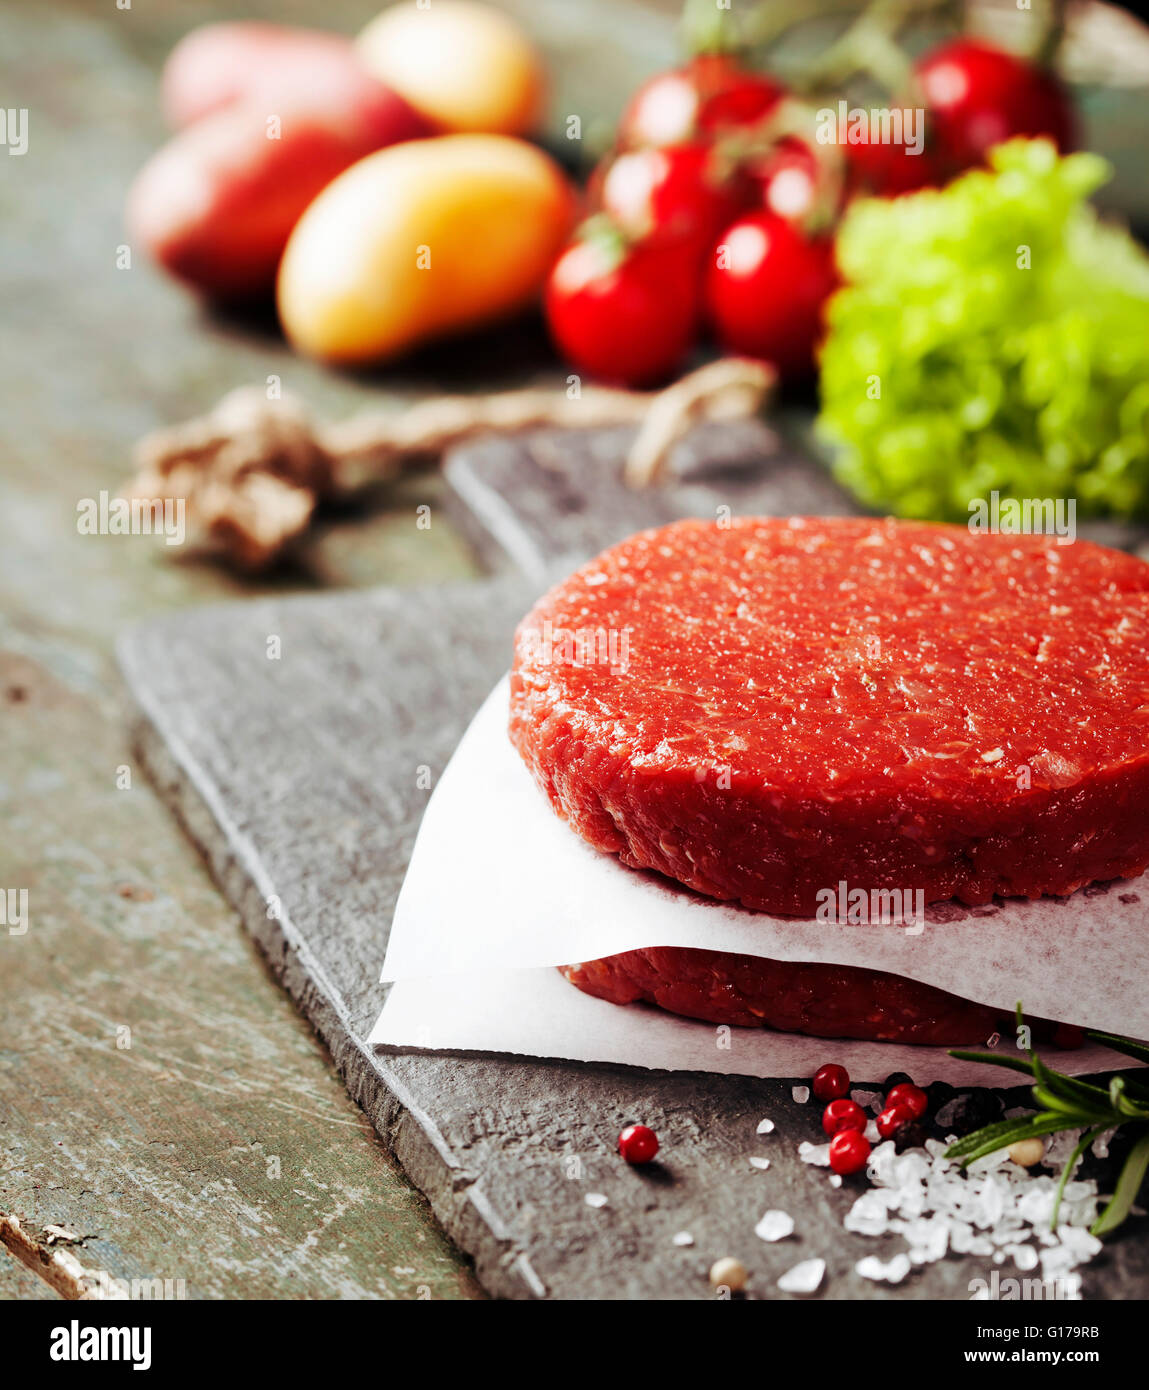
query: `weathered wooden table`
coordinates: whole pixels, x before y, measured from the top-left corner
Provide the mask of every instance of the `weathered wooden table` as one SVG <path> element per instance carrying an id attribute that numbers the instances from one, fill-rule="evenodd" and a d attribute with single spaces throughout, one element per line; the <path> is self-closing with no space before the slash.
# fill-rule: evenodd
<path id="1" fill-rule="evenodd" d="M 20 1218 L 2 1237 L 40 1276 L 0 1251 L 0 1294 L 21 1298 L 82 1291 L 81 1269 L 182 1280 L 189 1297 L 477 1297 L 479 1287 L 342 1085 L 309 1027 L 269 978 L 257 952 L 135 765 L 128 745 L 125 703 L 111 653 L 113 636 L 133 619 L 206 601 L 264 593 L 468 577 L 476 568 L 466 545 L 447 523 L 419 533 L 409 522 L 416 503 L 439 504 L 442 482 L 428 473 L 401 482 L 372 514 L 330 520 L 293 568 L 261 583 L 241 582 L 207 563 L 173 559 L 145 538 L 77 535 L 76 505 L 127 476 L 131 443 L 149 429 L 205 411 L 227 390 L 272 374 L 333 417 L 371 400 L 398 403 L 433 390 L 512 385 L 558 375 L 532 330 L 505 335 L 476 354 L 462 347 L 374 381 L 329 375 L 291 355 L 270 327 L 211 317 L 136 256 L 130 270 L 116 269 L 124 189 L 163 133 L 156 105 L 156 72 L 172 42 L 198 22 L 241 15 L 357 30 L 378 7 L 368 0 L 322 5 L 285 0 L 216 5 L 179 0 L 121 10 L 100 0 L 0 4 L 0 88 L 6 106 L 29 108 L 29 150 L 22 158 L 0 153 L 0 379 L 0 517 L 0 886 L 29 892 L 29 928 L 22 936 L 0 931 L 0 1213 Z M 655 7 L 520 3 L 555 63 L 557 110 L 574 109 L 575 91 L 593 95 L 596 111 L 616 113 L 633 78 L 673 56 L 671 24 Z M 593 37 L 608 17 L 616 38 L 604 51 Z M 52 1242 L 50 1225 L 72 1234 Z"/>
<path id="2" fill-rule="evenodd" d="M 4 104 L 29 108 L 29 152 L 19 159 L 0 154 L 0 349 L 3 548 L 0 552 L 0 888 L 28 892 L 28 931 L 0 934 L 0 1239 L 20 1261 L 0 1252 L 0 1296 L 31 1298 L 81 1294 L 100 1270 L 118 1278 L 171 1278 L 192 1297 L 476 1297 L 477 1285 L 343 1086 L 310 1029 L 268 977 L 262 960 L 135 764 L 127 739 L 127 711 L 111 654 L 113 636 L 132 620 L 217 598 L 470 577 L 476 566 L 462 537 L 447 524 L 417 533 L 408 521 L 414 504 L 442 502 L 442 480 L 424 473 L 401 481 L 370 515 L 329 519 L 292 568 L 256 585 L 189 558 L 175 561 L 144 538 L 79 536 L 75 507 L 125 476 L 131 442 L 148 429 L 204 411 L 228 388 L 275 374 L 319 409 L 337 415 L 367 400 L 399 402 L 432 390 L 507 385 L 557 376 L 530 329 L 422 359 L 377 381 L 328 375 L 292 356 L 268 326 L 210 317 L 140 261 L 118 270 L 123 189 L 161 135 L 154 76 L 165 51 L 186 28 L 231 9 L 183 0 L 122 11 L 99 0 L 58 0 L 34 7 L 0 3 L 0 67 Z M 555 110 L 613 114 L 637 73 L 655 69 L 673 54 L 668 4 L 517 2 L 556 61 Z M 248 0 L 243 14 L 356 29 L 376 7 L 368 0 L 329 5 Z M 1096 120 L 1119 130 L 1118 108 L 1098 102 Z"/>

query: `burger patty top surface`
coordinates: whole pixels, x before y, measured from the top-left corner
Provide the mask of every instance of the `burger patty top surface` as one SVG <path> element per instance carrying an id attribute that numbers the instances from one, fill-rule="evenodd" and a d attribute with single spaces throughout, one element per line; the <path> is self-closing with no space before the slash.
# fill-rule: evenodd
<path id="1" fill-rule="evenodd" d="M 813 914 L 821 890 L 838 884 L 924 890 L 928 901 L 955 896 L 973 904 L 1001 894 L 1067 893 L 1092 880 L 1139 874 L 1149 865 L 1149 564 L 1095 545 L 891 520 L 738 518 L 726 525 L 692 520 L 636 535 L 587 564 L 541 599 L 517 630 L 511 688 L 511 738 L 554 806 L 586 840 L 635 867 L 657 870 L 702 893 L 781 913 Z"/>

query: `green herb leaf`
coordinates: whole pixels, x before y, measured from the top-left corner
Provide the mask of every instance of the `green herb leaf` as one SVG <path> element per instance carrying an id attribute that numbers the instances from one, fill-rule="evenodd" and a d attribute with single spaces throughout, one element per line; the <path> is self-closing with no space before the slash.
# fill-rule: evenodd
<path id="1" fill-rule="evenodd" d="M 1034 1078 L 1033 1099 L 1040 1108 L 1036 1114 L 993 1123 L 952 1144 L 945 1156 L 962 1160 L 963 1166 L 1019 1141 L 1074 1129 L 1084 1130 L 1061 1174 L 1051 1214 L 1051 1227 L 1056 1227 L 1063 1195 L 1076 1164 L 1091 1142 L 1102 1132 L 1135 1123 L 1141 1135 L 1127 1159 L 1112 1199 L 1092 1228 L 1094 1235 L 1106 1234 L 1117 1228 L 1128 1214 L 1149 1166 L 1149 1130 L 1140 1131 L 1149 1121 L 1149 1090 L 1118 1073 L 1111 1074 L 1105 1087 L 1073 1078 L 1050 1068 L 1031 1048 L 1027 1060 L 987 1053 L 953 1050 L 950 1055 L 963 1060 L 978 1061 L 1027 1074 Z M 1149 1062 L 1149 1046 L 1113 1035 L 1090 1033 L 1088 1037 L 1137 1060 Z M 1016 1008 L 1019 1025 L 1024 1021 L 1020 1002 Z"/>
<path id="2" fill-rule="evenodd" d="M 1100 1032 L 1090 1031 L 1087 1037 L 1117 1052 L 1149 1065 L 1149 1045 L 1118 1036 Z"/>
<path id="3" fill-rule="evenodd" d="M 1025 1139 L 1040 1137 L 1062 1130 L 1079 1128 L 1079 1119 L 1058 1112 L 1030 1117 L 1019 1117 L 986 1127 L 959 1141 L 947 1150 L 946 1157 L 961 1157 L 964 1167 L 977 1159 L 999 1151 Z M 972 1146 L 970 1140 L 978 1141 Z"/>
<path id="4" fill-rule="evenodd" d="M 1149 1165 L 1149 1133 L 1144 1133 L 1136 1143 L 1125 1161 L 1114 1195 L 1090 1230 L 1096 1237 L 1106 1234 L 1117 1228 L 1127 1216 L 1135 1200 Z"/>
<path id="5" fill-rule="evenodd" d="M 1092 1119 L 1098 1121 L 1106 1120 L 1110 1108 L 1105 1104 L 1106 1092 L 1100 1091 L 1101 1105 L 1094 1103 L 1084 1104 L 1075 1099 L 1066 1100 L 1048 1087 L 1039 1085 L 1034 1087 L 1032 1091 L 1035 1102 L 1052 1112 L 1064 1114 L 1077 1119 L 1079 1123 L 1087 1123 Z"/>
<path id="6" fill-rule="evenodd" d="M 1031 1062 L 1007 1055 L 959 1050 L 951 1050 L 950 1055 L 957 1059 L 978 1062 L 1000 1066 L 1032 1076 L 1033 1072 Z"/>
<path id="7" fill-rule="evenodd" d="M 1063 1168 L 1056 1191 L 1050 1219 L 1050 1230 L 1056 1230 L 1061 1205 L 1065 1189 L 1080 1158 L 1097 1136 L 1104 1132 L 1105 1126 L 1100 1125 L 1084 1133 Z"/>
<path id="8" fill-rule="evenodd" d="M 1132 1101 L 1126 1094 L 1127 1084 L 1125 1078 L 1116 1074 L 1110 1081 L 1109 1095 L 1111 1104 L 1114 1110 L 1128 1118 L 1149 1120 L 1149 1111 Z"/>

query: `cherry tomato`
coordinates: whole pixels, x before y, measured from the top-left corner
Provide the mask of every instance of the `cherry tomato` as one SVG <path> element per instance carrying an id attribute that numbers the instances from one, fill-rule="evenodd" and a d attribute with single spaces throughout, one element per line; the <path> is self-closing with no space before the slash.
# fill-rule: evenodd
<path id="1" fill-rule="evenodd" d="M 683 240 L 694 242 L 700 258 L 709 250 L 718 234 L 748 204 L 750 182 L 736 170 L 724 166 L 712 149 L 702 143 L 661 148 L 646 148 L 619 153 L 607 166 L 599 184 L 599 203 L 629 237 Z"/>
<path id="2" fill-rule="evenodd" d="M 735 221 L 720 237 L 707 272 L 705 298 L 708 317 L 722 346 L 728 350 L 772 362 L 785 378 L 798 378 L 813 370 L 815 349 L 821 337 L 823 305 L 836 284 L 832 239 L 828 236 L 809 237 L 794 224 L 770 212 L 752 212 Z"/>
<path id="3" fill-rule="evenodd" d="M 1026 61 L 976 39 L 959 39 L 935 48 L 916 63 L 916 73 L 926 100 L 933 148 L 951 173 L 980 164 L 991 146 L 1015 136 L 1049 136 L 1063 152 L 1073 144 L 1073 116 L 1070 101 L 1056 78 Z"/>
<path id="4" fill-rule="evenodd" d="M 814 210 L 825 175 L 817 153 L 808 143 L 796 137 L 786 135 L 768 154 L 752 163 L 750 173 L 756 187 L 758 205 L 780 216 L 799 222 L 806 219 Z"/>
<path id="5" fill-rule="evenodd" d="M 668 377 L 680 364 L 693 344 L 699 313 L 695 251 L 689 242 L 673 241 L 628 245 L 617 230 L 598 226 L 568 247 L 553 269 L 546 289 L 545 308 L 551 336 L 560 351 L 575 368 L 605 380 L 630 386 L 650 385 Z"/>
<path id="6" fill-rule="evenodd" d="M 931 129 L 927 120 L 924 144 L 916 155 L 906 143 L 868 141 L 868 131 L 864 132 L 866 138 L 858 142 L 844 144 L 843 149 L 848 169 L 847 181 L 850 193 L 894 197 L 939 184 L 941 180 L 937 162 L 930 144 Z"/>
<path id="7" fill-rule="evenodd" d="M 639 87 L 623 115 L 619 130 L 619 143 L 625 147 L 678 145 L 704 136 L 757 123 L 779 102 L 785 90 L 768 76 L 746 70 L 728 56 L 704 54 L 683 67 L 658 75 Z"/>

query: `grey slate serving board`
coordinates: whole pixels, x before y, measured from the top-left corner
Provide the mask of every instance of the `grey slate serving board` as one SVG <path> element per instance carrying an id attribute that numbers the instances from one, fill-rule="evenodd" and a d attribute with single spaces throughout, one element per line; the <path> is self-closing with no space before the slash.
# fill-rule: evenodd
<path id="1" fill-rule="evenodd" d="M 377 980 L 390 916 L 427 797 L 420 769 L 437 779 L 474 710 L 508 664 L 512 627 L 550 574 L 638 527 L 727 505 L 744 512 L 845 512 L 851 505 L 829 480 L 777 448 L 767 432 L 703 430 L 679 453 L 677 480 L 654 494 L 630 495 L 617 481 L 626 432 L 484 441 L 455 455 L 446 467 L 460 512 L 498 574 L 474 584 L 408 591 L 384 590 L 256 601 L 189 612 L 134 629 L 121 642 L 121 663 L 141 710 L 137 744 L 142 760 L 284 984 L 324 1040 L 349 1087 L 493 1294 L 517 1298 L 707 1298 L 709 1263 L 728 1253 L 748 1264 L 753 1297 L 782 1297 L 774 1282 L 790 1265 L 815 1254 L 828 1261 L 823 1297 L 967 1299 L 970 1279 L 988 1274 L 987 1261 L 950 1258 L 893 1290 L 858 1278 L 852 1266 L 866 1254 L 892 1254 L 882 1243 L 844 1232 L 840 1223 L 857 1193 L 796 1159 L 797 1142 L 818 1137 L 817 1110 L 794 1102 L 787 1082 L 486 1056 L 376 1053 L 364 1043 L 385 995 Z M 1139 1296 L 1149 1290 L 1149 1246 L 1135 1226 L 1088 1268 L 1086 1296 Z M 612 1150 L 619 1128 L 633 1119 L 652 1125 L 662 1138 L 662 1163 L 630 1170 Z M 797 1237 L 769 1246 L 753 1236 L 753 1225 L 769 1206 L 796 1216 Z M 778 1127 L 768 1140 L 756 1138 L 756 1122 L 768 1115 Z M 747 1163 L 758 1152 L 773 1160 L 764 1174 Z M 610 1205 L 592 1210 L 583 1198 L 597 1190 Z M 672 1236 L 691 1231 L 693 1247 L 675 1247 Z"/>

